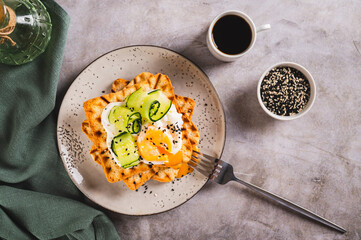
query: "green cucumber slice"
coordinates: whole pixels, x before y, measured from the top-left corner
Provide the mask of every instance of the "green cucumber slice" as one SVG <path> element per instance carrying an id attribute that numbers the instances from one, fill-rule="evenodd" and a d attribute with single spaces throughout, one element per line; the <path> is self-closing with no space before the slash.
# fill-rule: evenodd
<path id="1" fill-rule="evenodd" d="M 150 111 L 150 115 L 149 113 L 150 120 L 154 122 L 159 120 L 163 118 L 167 113 L 171 107 L 172 103 L 172 101 L 167 98 L 168 97 L 164 95 L 162 91 L 158 90 L 155 90 L 148 94 L 148 98 L 149 97 L 156 99 L 159 103 L 156 107 L 156 110 Z"/>
<path id="2" fill-rule="evenodd" d="M 138 112 L 133 112 L 128 119 L 127 125 L 127 129 L 129 133 L 134 134 L 138 134 L 141 129 L 141 125 L 142 121 L 141 114 Z"/>
<path id="3" fill-rule="evenodd" d="M 149 112 L 149 116 L 154 116 L 158 111 L 160 107 L 160 104 L 157 100 L 153 102 L 150 107 Z"/>
<path id="4" fill-rule="evenodd" d="M 141 87 L 133 93 L 126 99 L 126 107 L 131 110 L 140 112 L 142 117 L 153 122 L 157 121 L 164 117 L 169 110 L 172 104 L 171 100 L 170 100 L 164 95 L 162 91 L 158 89 L 150 92 L 147 94 Z"/>
<path id="5" fill-rule="evenodd" d="M 110 111 L 108 118 L 109 122 L 113 125 L 119 130 L 123 132 L 127 131 L 128 121 L 128 119 L 132 116 L 133 112 L 129 109 L 125 107 L 121 106 L 114 106 Z"/>
<path id="6" fill-rule="evenodd" d="M 135 142 L 133 138 L 130 133 L 124 132 L 114 137 L 111 143 L 111 148 L 113 152 L 116 156 L 120 165 L 124 168 L 136 165 L 139 163 L 139 154 L 137 150 Z"/>
<path id="7" fill-rule="evenodd" d="M 142 108 L 140 111 L 143 117 L 153 122 L 155 122 L 159 120 L 165 116 L 169 110 L 172 104 L 171 100 L 169 100 L 160 90 L 156 90 L 151 92 L 144 98 Z"/>
<path id="8" fill-rule="evenodd" d="M 134 111 L 139 111 L 142 107 L 143 100 L 146 96 L 147 98 L 147 93 L 141 88 L 140 88 L 127 97 L 126 102 L 126 107 Z"/>
<path id="9" fill-rule="evenodd" d="M 155 113 L 156 114 L 160 107 L 160 105 L 159 101 L 155 100 L 153 97 L 148 95 L 145 99 L 144 97 L 144 99 L 141 111 L 140 111 L 143 117 L 148 120 L 151 120 L 151 115 L 152 117 Z"/>
<path id="10" fill-rule="evenodd" d="M 127 131 L 133 134 L 137 134 L 140 131 L 141 127 L 141 114 L 138 112 L 134 112 L 127 108 L 122 106 L 114 106 L 111 110 L 108 118 L 110 123 L 114 125 L 117 129 L 123 132 Z"/>
<path id="11" fill-rule="evenodd" d="M 130 164 L 122 166 L 123 168 L 127 168 L 135 166 L 139 164 L 139 160 L 136 161 Z"/>
<path id="12" fill-rule="evenodd" d="M 132 132 L 130 133 L 135 134 L 136 134 L 140 132 L 141 128 L 141 120 L 141 119 L 134 122 L 133 123 L 132 128 Z"/>

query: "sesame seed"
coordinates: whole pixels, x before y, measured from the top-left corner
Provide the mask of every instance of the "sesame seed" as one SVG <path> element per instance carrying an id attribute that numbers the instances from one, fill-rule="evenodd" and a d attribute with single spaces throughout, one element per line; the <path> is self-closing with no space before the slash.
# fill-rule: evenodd
<path id="1" fill-rule="evenodd" d="M 289 116 L 294 115 L 298 113 L 304 109 L 308 102 L 310 97 L 310 86 L 309 82 L 306 78 L 301 72 L 296 69 L 289 67 L 278 67 L 273 69 L 268 73 L 266 75 L 261 84 L 261 95 L 262 101 L 266 108 L 275 114 L 282 116 Z"/>

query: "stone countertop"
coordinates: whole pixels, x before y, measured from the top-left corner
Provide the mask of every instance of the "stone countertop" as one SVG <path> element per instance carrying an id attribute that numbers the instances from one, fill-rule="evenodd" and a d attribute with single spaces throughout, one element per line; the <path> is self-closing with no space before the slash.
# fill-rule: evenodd
<path id="1" fill-rule="evenodd" d="M 198 64 L 207 74 L 218 92 L 226 114 L 227 138 L 223 158 L 233 165 L 239 177 L 293 201 L 348 229 L 347 234 L 341 234 L 294 214 L 235 183 L 225 185 L 209 184 L 188 202 L 173 210 L 158 215 L 138 217 L 126 216 L 106 211 L 114 223 L 122 239 L 361 239 L 361 80 L 361 1 L 279 1 L 235 1 L 165 1 L 109 1 L 82 1 L 58 0 L 59 4 L 68 12 L 71 18 L 67 44 L 58 89 L 58 107 L 66 91 L 75 78 L 88 64 L 101 55 L 119 47 L 138 44 L 157 45 L 177 51 Z M 259 78 L 268 67 L 282 61 L 293 61 L 306 67 L 312 73 L 317 85 L 317 99 L 311 110 L 302 118 L 287 122 L 275 120 L 264 113 L 257 101 L 256 88 Z M 221 63 L 209 54 L 205 41 L 205 34 L 212 19 L 221 11 L 236 9 L 247 13 L 257 25 L 268 23 L 272 24 L 272 29 L 258 34 L 254 48 L 238 61 L 231 63 Z"/>

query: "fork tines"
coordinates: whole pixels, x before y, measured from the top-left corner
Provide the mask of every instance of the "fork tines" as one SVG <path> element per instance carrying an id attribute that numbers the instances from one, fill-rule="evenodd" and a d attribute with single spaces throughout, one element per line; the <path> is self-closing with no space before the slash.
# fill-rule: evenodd
<path id="1" fill-rule="evenodd" d="M 210 156 L 206 154 L 201 153 L 197 151 L 193 151 L 191 159 L 189 163 L 190 167 L 198 171 L 207 177 L 209 177 L 213 172 L 219 160 L 217 158 Z"/>

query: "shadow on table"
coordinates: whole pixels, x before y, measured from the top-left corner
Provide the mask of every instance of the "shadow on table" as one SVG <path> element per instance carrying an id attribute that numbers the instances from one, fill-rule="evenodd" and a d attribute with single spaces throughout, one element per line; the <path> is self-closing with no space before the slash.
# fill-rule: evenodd
<path id="1" fill-rule="evenodd" d="M 266 114 L 261 107 L 258 101 L 257 96 L 257 81 L 252 83 L 252 84 L 245 88 L 243 86 L 242 88 L 233 99 L 227 108 L 229 113 L 227 116 L 227 124 L 234 125 L 242 131 L 257 131 L 261 132 L 266 130 L 271 126 L 276 124 L 278 122 Z"/>
<path id="2" fill-rule="evenodd" d="M 208 49 L 206 42 L 206 37 L 208 29 L 206 29 L 206 30 L 202 32 L 197 36 L 189 41 L 185 41 L 185 42 L 189 42 L 189 44 L 184 46 L 177 50 L 179 52 L 183 55 L 188 58 L 199 66 L 203 68 L 214 67 L 220 67 L 229 63 L 227 63 L 220 61 L 213 56 Z"/>

